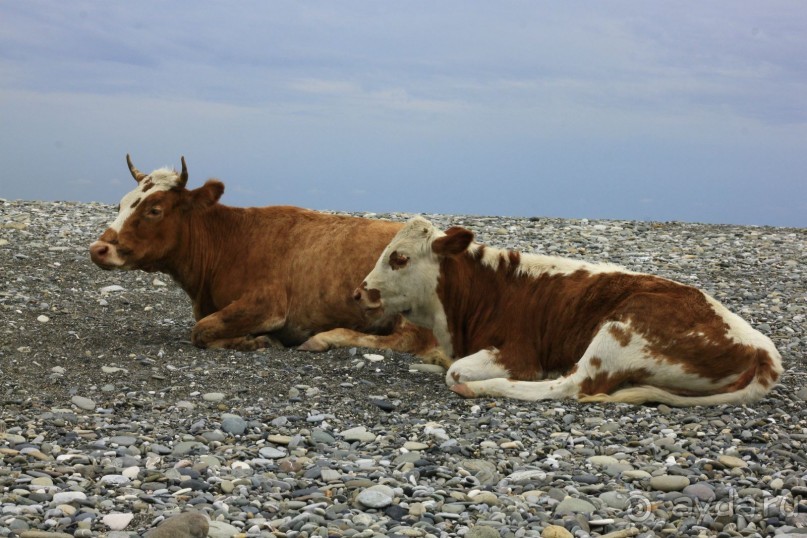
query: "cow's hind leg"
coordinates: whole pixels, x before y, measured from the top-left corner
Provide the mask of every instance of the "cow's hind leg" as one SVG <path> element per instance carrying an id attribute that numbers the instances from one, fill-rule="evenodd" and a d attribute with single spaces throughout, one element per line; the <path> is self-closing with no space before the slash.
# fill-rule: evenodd
<path id="1" fill-rule="evenodd" d="M 273 304 L 251 294 L 231 303 L 226 307 L 199 320 L 193 328 L 191 334 L 191 342 L 198 347 L 233 349 L 244 351 L 249 351 L 269 347 L 282 347 L 281 343 L 267 334 L 284 326 L 286 316 L 267 313 L 267 304 Z"/>
<path id="2" fill-rule="evenodd" d="M 422 360 L 427 363 L 436 364 L 448 369 L 452 361 L 442 350 L 429 330 L 416 326 L 402 319 L 396 326 L 393 332 L 387 335 L 377 335 L 341 328 L 319 333 L 306 340 L 298 349 L 305 351 L 321 352 L 332 348 L 347 347 L 364 347 L 378 349 L 388 349 L 399 352 L 417 355 Z"/>
<path id="3" fill-rule="evenodd" d="M 607 393 L 622 385 L 644 382 L 646 371 L 638 365 L 646 365 L 644 353 L 639 342 L 632 342 L 623 335 L 629 334 L 625 325 L 616 321 L 604 325 L 597 333 L 581 358 L 570 373 L 557 379 L 542 381 L 526 381 L 509 379 L 505 377 L 474 380 L 450 385 L 451 390 L 465 397 L 489 396 L 504 397 L 530 401 L 554 399 L 574 398 L 589 394 Z M 459 364 L 466 359 L 461 359 L 455 364 Z"/>

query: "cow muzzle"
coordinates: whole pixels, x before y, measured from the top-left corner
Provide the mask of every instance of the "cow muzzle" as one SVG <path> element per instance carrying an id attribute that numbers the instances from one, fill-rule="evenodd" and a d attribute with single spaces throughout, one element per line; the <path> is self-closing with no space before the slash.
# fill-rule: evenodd
<path id="1" fill-rule="evenodd" d="M 92 261 L 98 266 L 103 269 L 108 270 L 122 267 L 123 261 L 120 257 L 115 246 L 108 242 L 99 240 L 90 245 L 90 256 Z"/>
<path id="2" fill-rule="evenodd" d="M 353 296 L 354 300 L 360 305 L 360 307 L 366 311 L 377 311 L 382 309 L 382 304 L 379 290 L 375 289 L 368 289 L 366 280 L 362 285 L 355 290 Z"/>

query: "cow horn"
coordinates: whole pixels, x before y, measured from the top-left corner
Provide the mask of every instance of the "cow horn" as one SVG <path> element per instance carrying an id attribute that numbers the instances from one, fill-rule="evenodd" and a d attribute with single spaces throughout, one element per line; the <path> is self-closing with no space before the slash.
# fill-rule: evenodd
<path id="1" fill-rule="evenodd" d="M 132 162 L 129 153 L 126 156 L 127 163 L 131 173 L 134 178 L 138 183 L 148 175 L 144 174 L 135 167 Z"/>
<path id="2" fill-rule="evenodd" d="M 188 178 L 188 173 L 186 163 L 183 155 L 181 158 L 182 168 L 182 170 L 180 175 L 179 186 L 184 188 L 187 182 Z"/>

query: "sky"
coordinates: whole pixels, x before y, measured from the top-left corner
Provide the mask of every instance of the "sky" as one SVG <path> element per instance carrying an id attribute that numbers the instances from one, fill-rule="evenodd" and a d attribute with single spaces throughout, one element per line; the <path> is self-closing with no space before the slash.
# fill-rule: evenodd
<path id="1" fill-rule="evenodd" d="M 353 1 L 125 1 L 0 0 L 0 199 L 118 202 L 134 185 L 124 160 L 127 152 L 142 172 L 187 161 L 191 189 L 216 176 L 227 185 L 222 203 L 239 206 L 292 204 L 317 209 L 381 213 L 390 212 L 673 221 L 807 227 L 807 8 L 802 0 L 650 2 L 642 1 Z"/>

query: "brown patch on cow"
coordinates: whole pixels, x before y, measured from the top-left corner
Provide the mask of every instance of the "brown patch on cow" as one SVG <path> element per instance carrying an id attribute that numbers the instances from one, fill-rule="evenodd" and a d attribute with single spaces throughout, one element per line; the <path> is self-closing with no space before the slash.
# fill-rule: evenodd
<path id="1" fill-rule="evenodd" d="M 598 369 L 600 368 L 602 364 L 602 360 L 598 357 L 594 356 L 596 357 L 591 357 L 590 361 L 589 361 L 591 365 L 594 369 Z"/>
<path id="2" fill-rule="evenodd" d="M 408 262 L 408 258 L 405 256 L 400 254 L 396 251 L 394 251 L 390 254 L 389 261 L 389 265 L 393 271 L 398 270 L 406 266 Z"/>
<path id="3" fill-rule="evenodd" d="M 149 179 L 146 179 L 142 186 L 141 191 L 144 193 L 154 187 L 154 183 Z"/>
<path id="4" fill-rule="evenodd" d="M 137 198 L 130 206 L 130 208 L 134 208 L 140 203 L 141 199 L 142 198 Z"/>
<path id="5" fill-rule="evenodd" d="M 622 347 L 625 347 L 629 345 L 632 337 L 631 333 L 626 330 L 620 325 L 611 325 L 608 330 L 611 334 Z"/>
<path id="6" fill-rule="evenodd" d="M 773 360 L 767 352 L 763 350 L 757 350 L 758 359 L 758 363 L 756 371 L 758 382 L 765 388 L 771 387 L 779 380 L 779 374 L 774 367 Z"/>
<path id="7" fill-rule="evenodd" d="M 604 371 L 597 374 L 593 377 L 588 377 L 581 382 L 579 390 L 579 395 L 609 394 L 622 387 L 632 385 L 638 385 L 643 384 L 650 375 L 648 370 L 643 368 L 630 371 L 610 372 Z"/>
<path id="8" fill-rule="evenodd" d="M 380 302 L 381 298 L 380 291 L 377 289 L 369 289 L 368 291 L 367 289 L 367 294 L 369 301 L 373 304 L 377 304 Z"/>

